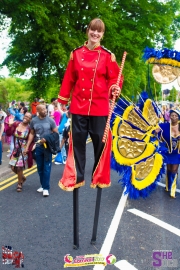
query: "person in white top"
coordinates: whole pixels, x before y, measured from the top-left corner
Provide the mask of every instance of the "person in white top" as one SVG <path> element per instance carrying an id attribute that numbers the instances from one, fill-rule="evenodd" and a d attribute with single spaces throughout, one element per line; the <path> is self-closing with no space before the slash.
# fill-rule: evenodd
<path id="1" fill-rule="evenodd" d="M 54 106 L 56 102 L 57 99 L 56 98 L 52 98 L 51 100 L 51 104 L 49 104 L 48 109 L 48 115 L 50 118 L 53 113 L 54 111 Z"/>

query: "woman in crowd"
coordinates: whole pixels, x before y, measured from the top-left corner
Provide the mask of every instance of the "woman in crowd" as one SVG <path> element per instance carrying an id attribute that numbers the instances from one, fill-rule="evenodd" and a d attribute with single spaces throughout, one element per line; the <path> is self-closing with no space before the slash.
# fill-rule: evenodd
<path id="1" fill-rule="evenodd" d="M 170 192 L 170 196 L 175 199 L 176 184 L 178 176 L 178 169 L 180 162 L 180 111 L 179 111 L 175 109 L 171 109 L 170 112 L 170 123 L 159 124 L 162 130 L 161 133 L 161 139 L 165 142 L 166 146 L 166 150 L 165 151 L 162 147 L 162 155 L 164 156 L 165 162 L 167 165 L 166 183 L 166 187 L 165 190 Z"/>
<path id="2" fill-rule="evenodd" d="M 30 120 L 31 122 L 32 117 L 31 113 L 27 112 L 24 116 L 22 122 L 16 122 L 11 118 L 9 121 L 9 128 L 14 129 L 14 148 L 10 158 L 9 164 L 11 167 L 12 171 L 18 175 L 18 179 L 17 192 L 21 192 L 22 190 L 22 186 L 26 179 L 26 178 L 23 174 L 23 168 L 25 168 L 25 166 L 27 159 L 28 159 L 28 167 L 32 166 L 32 159 L 31 161 L 29 157 L 29 160 L 27 155 L 23 155 L 23 152 L 26 146 L 29 133 L 30 129 L 29 126 Z"/>

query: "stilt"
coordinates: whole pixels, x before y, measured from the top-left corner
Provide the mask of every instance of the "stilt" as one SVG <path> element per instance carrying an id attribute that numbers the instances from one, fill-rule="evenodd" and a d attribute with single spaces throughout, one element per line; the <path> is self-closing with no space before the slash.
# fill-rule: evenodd
<path id="1" fill-rule="evenodd" d="M 96 205 L 95 210 L 94 221 L 93 230 L 91 242 L 92 246 L 94 244 L 96 244 L 96 240 L 97 230 L 98 224 L 99 214 L 100 206 L 101 198 L 102 188 L 98 187 L 97 188 L 97 192 Z"/>
<path id="2" fill-rule="evenodd" d="M 73 223 L 74 229 L 73 227 L 74 231 L 74 242 L 73 247 L 74 249 L 78 249 L 79 247 L 79 198 L 78 194 L 79 192 L 79 188 L 75 188 L 73 191 Z"/>

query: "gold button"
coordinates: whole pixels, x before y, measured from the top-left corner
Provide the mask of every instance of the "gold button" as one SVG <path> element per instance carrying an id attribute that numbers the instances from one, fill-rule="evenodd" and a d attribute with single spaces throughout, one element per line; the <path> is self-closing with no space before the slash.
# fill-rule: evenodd
<path id="1" fill-rule="evenodd" d="M 82 67 L 81 70 L 84 70 Z"/>
<path id="2" fill-rule="evenodd" d="M 91 99 L 88 100 L 91 101 Z"/>
<path id="3" fill-rule="evenodd" d="M 84 81 L 84 78 L 81 79 Z"/>
<path id="4" fill-rule="evenodd" d="M 90 80 L 93 81 L 93 79 Z"/>
<path id="5" fill-rule="evenodd" d="M 92 91 L 92 89 L 89 90 Z"/>

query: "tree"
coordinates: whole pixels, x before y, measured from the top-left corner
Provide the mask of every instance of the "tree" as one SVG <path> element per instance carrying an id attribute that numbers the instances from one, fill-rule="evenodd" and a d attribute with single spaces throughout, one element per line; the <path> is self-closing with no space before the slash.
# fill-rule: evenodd
<path id="1" fill-rule="evenodd" d="M 169 95 L 168 98 L 169 101 L 176 102 L 177 98 L 178 92 L 174 86 L 171 90 Z"/>
<path id="2" fill-rule="evenodd" d="M 12 74 L 23 74 L 30 67 L 33 76 L 30 81 L 31 87 L 41 95 L 45 95 L 48 91 L 49 86 L 48 82 L 52 75 L 59 85 L 61 83 L 69 57 L 70 51 L 84 43 L 87 24 L 92 18 L 99 17 L 104 20 L 106 27 L 106 32 L 103 41 L 103 45 L 112 50 L 115 54 L 119 63 L 125 49 L 128 53 L 123 73 L 125 77 L 123 92 L 130 96 L 135 95 L 142 90 L 148 85 L 147 74 L 147 67 L 142 59 L 142 55 L 143 49 L 147 46 L 153 47 L 163 43 L 163 46 L 172 47 L 174 37 L 175 39 L 179 33 L 180 25 L 179 15 L 176 11 L 180 9 L 180 5 L 179 0 L 162 1 L 154 0 L 129 0 L 125 1 L 119 0 L 104 0 L 98 2 L 94 0 L 74 0 L 70 1 L 60 0 L 26 0 L 22 1 L 18 0 L 0 0 L 1 23 L 4 16 L 11 18 L 11 25 L 9 30 L 9 34 L 12 38 L 12 44 L 8 51 L 8 55 L 3 64 L 8 66 Z M 173 34 L 176 30 L 176 36 Z"/>
<path id="3" fill-rule="evenodd" d="M 23 101 L 28 101 L 29 99 L 29 97 L 32 93 L 27 84 L 27 82 L 29 81 L 18 78 L 3 78 L 5 79 L 0 79 L 0 103 L 3 104 L 4 108 L 8 106 L 8 102 L 11 102 L 12 100 Z"/>

